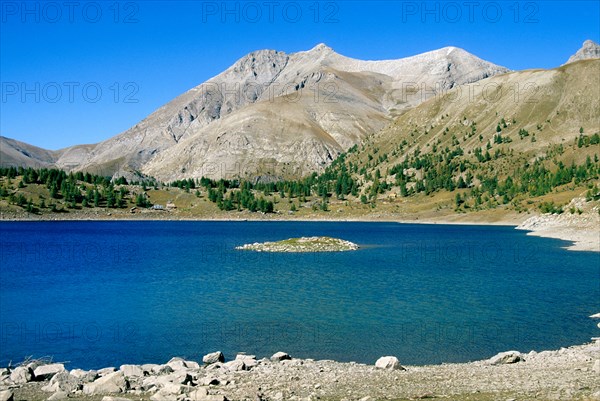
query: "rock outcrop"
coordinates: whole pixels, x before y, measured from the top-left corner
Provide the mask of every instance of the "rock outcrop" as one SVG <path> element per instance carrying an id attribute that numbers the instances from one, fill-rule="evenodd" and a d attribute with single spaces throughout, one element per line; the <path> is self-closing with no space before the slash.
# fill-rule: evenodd
<path id="1" fill-rule="evenodd" d="M 569 59 L 566 64 L 568 64 L 577 61 L 589 59 L 600 58 L 600 45 L 592 40 L 586 40 L 583 44 L 581 48 L 573 55 Z"/>

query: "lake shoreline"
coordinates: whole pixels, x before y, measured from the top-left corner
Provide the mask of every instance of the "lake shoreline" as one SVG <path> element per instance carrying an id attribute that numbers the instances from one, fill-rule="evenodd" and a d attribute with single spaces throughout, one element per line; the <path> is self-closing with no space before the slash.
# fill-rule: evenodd
<path id="1" fill-rule="evenodd" d="M 577 215 L 564 213 L 560 215 L 539 214 L 529 215 L 507 215 L 495 220 L 478 218 L 469 219 L 470 216 L 461 215 L 447 216 L 436 218 L 397 218 L 393 216 L 367 215 L 351 217 L 300 217 L 284 216 L 279 214 L 269 215 L 251 215 L 246 213 L 240 216 L 204 216 L 194 217 L 171 214 L 166 212 L 129 215 L 125 213 L 112 215 L 112 213 L 92 215 L 88 214 L 78 215 L 51 215 L 33 216 L 29 215 L 9 216 L 4 215 L 0 216 L 0 222 L 41 222 L 54 221 L 58 222 L 97 221 L 182 221 L 205 222 L 327 222 L 338 223 L 349 222 L 439 225 L 474 226 L 503 226 L 528 231 L 527 235 L 558 239 L 573 242 L 563 248 L 573 251 L 585 251 L 600 252 L 600 217 L 597 207 L 581 215 Z"/>
<path id="2" fill-rule="evenodd" d="M 489 400 L 517 398 L 556 399 L 566 400 L 577 399 L 593 400 L 600 396 L 600 384 L 597 380 L 600 369 L 600 341 L 556 350 L 524 353 L 513 351 L 501 353 L 489 359 L 464 363 L 415 366 L 403 366 L 393 357 L 382 358 L 373 365 L 326 360 L 298 359 L 281 352 L 270 358 L 257 359 L 253 356 L 240 354 L 233 360 L 225 362 L 223 355 L 218 352 L 204 356 L 203 361 L 197 362 L 175 358 L 163 364 L 129 365 L 92 371 L 66 370 L 63 365 L 42 365 L 30 363 L 31 372 L 45 372 L 44 381 L 22 379 L 25 367 L 17 374 L 15 369 L 9 372 L 4 369 L 0 375 L 0 391 L 10 391 L 17 400 L 26 399 L 30 401 L 69 399 L 91 401 L 137 400 L 166 401 L 237 401 L 246 400 L 277 401 L 299 401 L 319 399 L 330 401 L 350 401 L 408 400 L 426 398 L 450 398 L 454 400 Z M 12 382 L 13 377 L 22 381 L 19 385 Z"/>

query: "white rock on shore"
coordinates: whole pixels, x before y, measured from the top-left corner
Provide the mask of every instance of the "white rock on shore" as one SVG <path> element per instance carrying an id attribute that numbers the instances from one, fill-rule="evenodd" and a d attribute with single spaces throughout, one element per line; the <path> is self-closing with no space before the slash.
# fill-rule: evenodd
<path id="1" fill-rule="evenodd" d="M 145 372 L 144 371 L 140 366 L 134 365 L 121 365 L 119 369 L 123 373 L 125 377 L 143 377 Z"/>
<path id="2" fill-rule="evenodd" d="M 93 382 L 95 380 L 99 377 L 99 375 L 97 371 L 93 370 L 87 371 L 80 369 L 74 369 L 70 371 L 71 375 L 77 378 L 83 383 Z"/>
<path id="3" fill-rule="evenodd" d="M 24 366 L 20 366 L 10 373 L 10 379 L 13 383 L 18 384 L 24 384 L 29 382 L 34 379 L 34 375 L 32 370 L 28 367 Z"/>
<path id="4" fill-rule="evenodd" d="M 117 371 L 119 372 L 113 372 L 101 377 L 92 383 L 88 383 L 83 386 L 83 393 L 89 395 L 97 395 L 121 393 L 125 391 L 128 387 L 127 381 L 125 379 L 123 372 Z"/>
<path id="5" fill-rule="evenodd" d="M 46 380 L 50 379 L 55 375 L 66 370 L 64 366 L 65 365 L 57 363 L 58 364 L 53 364 L 43 365 L 35 368 L 34 371 L 35 380 Z"/>
<path id="6" fill-rule="evenodd" d="M 287 353 L 283 352 L 278 352 L 274 354 L 273 354 L 270 359 L 272 361 L 278 361 L 289 360 L 292 358 Z"/>
<path id="7" fill-rule="evenodd" d="M 0 391 L 0 401 L 13 401 L 14 399 L 14 393 L 10 390 L 3 390 L 5 391 Z"/>
<path id="8" fill-rule="evenodd" d="M 42 386 L 42 390 L 48 392 L 55 392 L 62 391 L 66 393 L 71 393 L 79 390 L 82 386 L 81 380 L 67 372 L 68 371 L 63 371 L 53 376 L 50 380 L 49 384 L 43 387 Z"/>
<path id="9" fill-rule="evenodd" d="M 502 352 L 489 359 L 490 365 L 495 365 L 510 364 L 519 362 L 524 361 L 524 359 L 521 353 L 517 351 L 505 351 L 507 352 Z"/>
<path id="10" fill-rule="evenodd" d="M 224 362 L 224 358 L 223 354 L 219 351 L 211 353 L 210 353 L 204 356 L 202 360 L 204 364 L 209 365 L 214 364 L 218 362 Z"/>
<path id="11" fill-rule="evenodd" d="M 117 369 L 114 367 L 107 367 L 97 371 L 98 375 L 102 377 L 112 373 L 116 371 Z"/>
<path id="12" fill-rule="evenodd" d="M 375 364 L 376 367 L 381 369 L 400 370 L 404 370 L 404 369 L 401 365 L 397 357 L 391 356 L 386 356 L 378 359 Z"/>

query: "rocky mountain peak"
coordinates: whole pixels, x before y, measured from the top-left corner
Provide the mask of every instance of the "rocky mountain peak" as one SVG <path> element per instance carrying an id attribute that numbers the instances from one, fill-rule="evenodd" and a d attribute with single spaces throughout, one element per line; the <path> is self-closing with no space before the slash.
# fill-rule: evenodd
<path id="1" fill-rule="evenodd" d="M 261 50 L 252 52 L 238 60 L 230 69 L 237 74 L 247 74 L 249 73 L 256 76 L 261 72 L 269 71 L 272 75 L 272 71 L 280 71 L 285 65 L 289 57 L 286 53 L 273 50 Z"/>
<path id="2" fill-rule="evenodd" d="M 440 52 L 445 52 L 447 56 L 454 52 L 460 52 L 467 53 L 466 51 L 460 48 L 452 46 L 448 46 L 441 49 L 440 48 Z"/>
<path id="3" fill-rule="evenodd" d="M 320 43 L 314 47 L 307 52 L 314 53 L 331 53 L 335 51 L 330 47 L 323 43 Z"/>
<path id="4" fill-rule="evenodd" d="M 447 89 L 505 72 L 504 68 L 485 61 L 459 48 L 449 47 L 399 59 L 370 61 L 350 58 L 339 54 L 324 43 L 319 43 L 310 50 L 290 53 L 273 50 L 258 50 L 245 55 L 223 72 L 172 100 L 126 132 L 95 145 L 77 147 L 44 157 L 59 166 L 84 170 L 92 168 L 103 175 L 126 176 L 131 172 L 144 174 L 166 181 L 183 178 L 251 176 L 290 176 L 322 169 L 339 154 L 388 124 L 391 118 L 416 106 L 431 97 L 434 90 Z M 11 157 L 15 160 L 29 160 L 16 144 Z M 409 93 L 403 89 L 408 84 L 417 89 Z"/>
<path id="5" fill-rule="evenodd" d="M 569 59 L 566 64 L 581 60 L 587 59 L 600 58 L 600 45 L 592 40 L 586 40 L 583 44 L 581 48 L 573 55 Z"/>

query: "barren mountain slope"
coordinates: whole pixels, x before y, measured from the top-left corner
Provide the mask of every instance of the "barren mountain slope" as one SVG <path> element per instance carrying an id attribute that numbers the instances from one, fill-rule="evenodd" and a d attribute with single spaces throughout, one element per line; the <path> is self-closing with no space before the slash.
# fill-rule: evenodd
<path id="1" fill-rule="evenodd" d="M 387 124 L 388 119 L 418 104 L 433 94 L 432 90 L 445 89 L 507 71 L 503 68 L 484 61 L 460 49 L 450 47 L 399 60 L 375 61 L 354 60 L 340 55 L 322 44 L 308 51 L 288 54 L 271 50 L 261 50 L 245 56 L 224 72 L 173 100 L 127 131 L 89 148 L 78 148 L 76 152 L 65 151 L 55 164 L 62 168 L 92 170 L 97 173 L 112 175 L 131 175 L 137 171 L 154 174 L 161 179 L 181 178 L 214 170 L 214 163 L 240 167 L 234 169 L 226 168 L 228 177 L 255 173 L 255 163 L 248 168 L 246 160 L 273 160 L 277 166 L 303 159 L 302 169 L 316 170 L 325 165 L 340 152 L 359 142 L 369 133 L 375 132 Z M 242 144 L 243 149 L 231 149 L 231 143 Z M 221 167 L 212 177 L 221 177 Z M 222 133 L 230 137 L 225 143 Z"/>
<path id="2" fill-rule="evenodd" d="M 56 161 L 59 156 L 58 152 L 49 151 L 29 144 L 12 139 L 0 136 L 0 166 L 16 166 L 41 168 L 49 166 L 56 162 Z"/>

